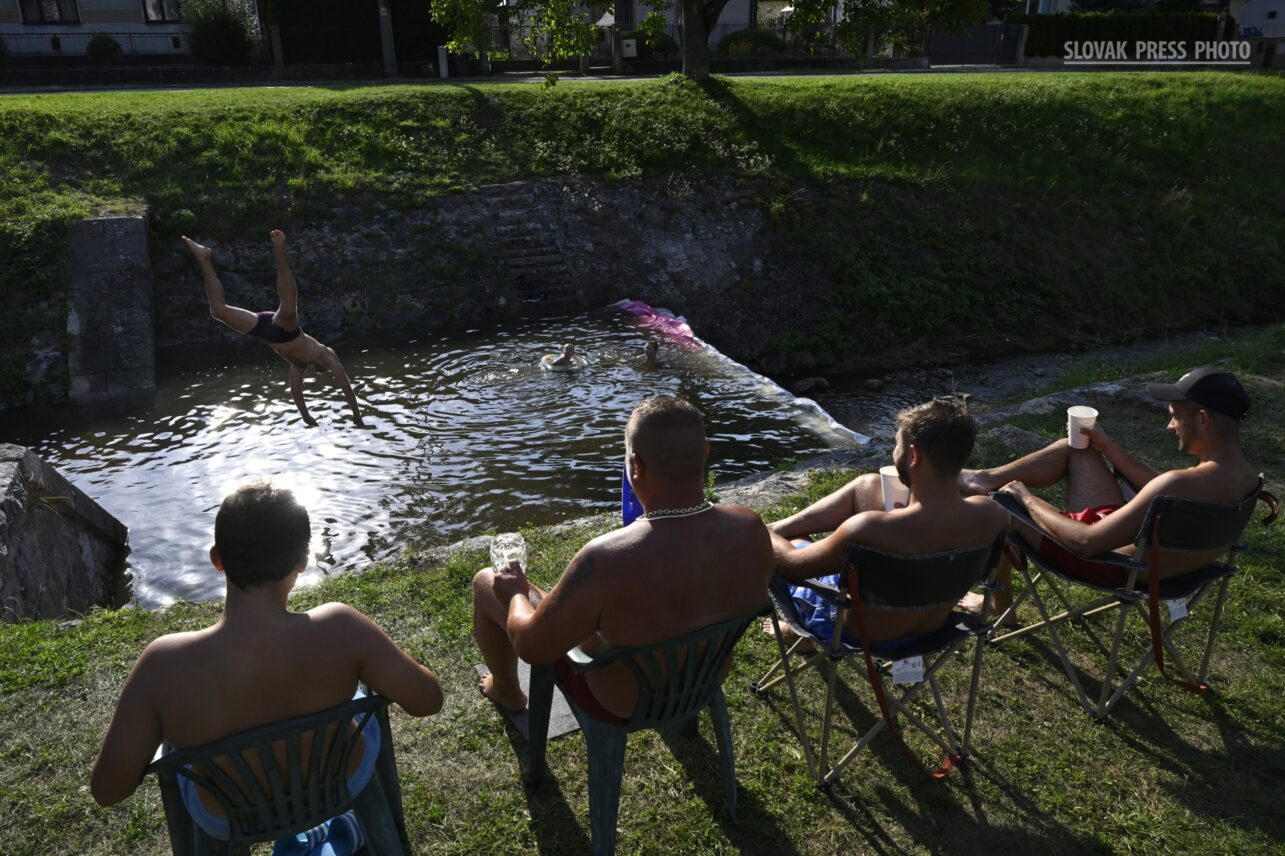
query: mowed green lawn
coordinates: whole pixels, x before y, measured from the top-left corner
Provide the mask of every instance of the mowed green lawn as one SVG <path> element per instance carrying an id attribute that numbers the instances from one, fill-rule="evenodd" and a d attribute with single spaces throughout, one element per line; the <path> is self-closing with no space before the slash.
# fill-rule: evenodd
<path id="1" fill-rule="evenodd" d="M 755 630 L 741 642 L 727 687 L 741 798 L 737 824 L 723 821 L 717 755 L 707 719 L 698 738 L 646 733 L 630 738 L 621 803 L 620 853 L 936 853 L 1015 852 L 1264 853 L 1281 851 L 1285 825 L 1278 803 L 1285 774 L 1285 589 L 1280 576 L 1285 549 L 1285 525 L 1266 530 L 1254 523 L 1247 534 L 1251 547 L 1233 584 L 1206 698 L 1184 694 L 1150 670 L 1104 725 L 1083 714 L 1046 640 L 1023 641 L 986 652 L 971 764 L 940 782 L 930 781 L 882 737 L 825 793 L 810 783 L 782 691 L 760 699 L 745 687 L 771 663 L 775 643 Z M 403 646 L 440 673 L 447 696 L 446 708 L 436 717 L 417 721 L 394 711 L 393 725 L 411 838 L 418 853 L 588 852 L 585 752 L 578 734 L 550 744 L 551 777 L 534 793 L 522 788 L 516 755 L 523 747 L 477 690 L 469 608 L 469 578 L 487 560 L 481 551 L 457 553 L 443 564 L 429 563 L 412 549 L 403 559 L 296 594 L 299 610 L 327 600 L 344 600 L 371 615 Z M 164 612 L 97 611 L 77 623 L 39 622 L 0 626 L 0 818 L 6 854 L 160 854 L 168 848 L 158 791 L 149 779 L 126 804 L 99 810 L 87 792 L 88 773 L 127 669 L 147 641 L 163 633 L 200 627 L 218 617 L 219 604 L 178 605 Z M 1140 365 L 1072 364 L 1059 385 L 1141 372 L 1167 377 L 1194 363 L 1221 360 L 1240 374 L 1256 403 L 1243 435 L 1250 458 L 1264 469 L 1278 493 L 1285 453 L 1285 327 Z M 1121 409 L 1101 417 L 1113 435 L 1158 467 L 1182 465 L 1158 411 Z M 570 531 L 528 530 L 532 572 L 537 581 L 551 584 L 581 543 L 610 524 L 592 523 Z M 863 731 L 878 714 L 859 674 L 843 672 L 841 708 Z M 768 519 L 784 515 L 848 480 L 852 472 L 816 472 L 807 494 L 763 513 Z M 1068 633 L 1078 663 L 1095 676 L 1103 666 L 1077 632 Z M 822 682 L 809 674 L 802 681 L 805 707 L 817 725 Z M 1019 422 L 1053 438 L 1064 426 L 1052 417 Z M 980 462 L 997 463 L 1007 451 L 989 444 L 980 450 Z M 947 682 L 949 697 L 960 703 L 967 684 L 958 676 Z M 1139 621 L 1130 636 L 1140 646 L 1147 638 Z M 1203 631 L 1205 612 L 1187 630 Z M 931 761 L 927 743 L 911 741 Z"/>

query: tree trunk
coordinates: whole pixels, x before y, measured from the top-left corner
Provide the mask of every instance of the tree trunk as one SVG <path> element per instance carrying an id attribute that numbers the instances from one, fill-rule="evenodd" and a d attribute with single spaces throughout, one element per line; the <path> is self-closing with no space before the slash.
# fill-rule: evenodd
<path id="1" fill-rule="evenodd" d="M 680 14 L 682 70 L 683 74 L 694 79 L 707 79 L 710 75 L 709 64 L 707 27 L 698 0 L 681 0 L 679 6 Z"/>

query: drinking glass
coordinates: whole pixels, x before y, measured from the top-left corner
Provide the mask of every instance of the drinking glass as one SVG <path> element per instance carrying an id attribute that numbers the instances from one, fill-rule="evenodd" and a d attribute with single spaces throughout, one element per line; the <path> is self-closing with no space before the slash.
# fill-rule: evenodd
<path id="1" fill-rule="evenodd" d="M 512 565 L 516 563 L 519 570 L 525 571 L 527 556 L 526 542 L 520 533 L 502 533 L 493 538 L 490 548 L 490 555 L 493 569 L 497 573 L 503 573 Z"/>

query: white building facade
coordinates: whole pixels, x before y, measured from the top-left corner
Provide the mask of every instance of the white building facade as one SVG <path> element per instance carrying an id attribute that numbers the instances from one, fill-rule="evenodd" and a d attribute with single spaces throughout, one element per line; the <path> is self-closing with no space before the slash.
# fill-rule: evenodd
<path id="1" fill-rule="evenodd" d="M 116 40 L 125 55 L 189 54 L 186 32 L 180 20 L 179 0 L 0 0 L 0 39 L 13 57 L 34 56 L 52 57 L 84 55 L 91 38 L 102 33 Z"/>

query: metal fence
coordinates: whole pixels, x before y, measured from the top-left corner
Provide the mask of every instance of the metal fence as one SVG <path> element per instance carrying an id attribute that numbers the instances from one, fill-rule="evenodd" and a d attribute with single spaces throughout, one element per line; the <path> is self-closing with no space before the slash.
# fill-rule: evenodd
<path id="1" fill-rule="evenodd" d="M 707 42 L 711 53 L 715 53 L 726 37 L 734 33 L 750 29 L 776 34 L 785 44 L 784 55 L 838 56 L 843 54 L 834 41 L 832 28 L 828 25 L 807 25 L 792 33 L 779 27 L 764 25 L 753 27 L 728 24 L 714 26 L 708 35 Z M 535 59 L 546 42 L 530 27 L 516 26 L 498 27 L 491 27 L 488 50 L 492 55 L 508 53 L 508 59 Z M 599 27 L 599 32 L 590 56 L 595 59 L 611 59 L 611 27 Z M 674 24 L 662 31 L 677 45 L 681 44 L 681 26 Z M 623 25 L 619 28 L 625 33 L 633 30 L 632 25 Z"/>
<path id="2" fill-rule="evenodd" d="M 279 27 L 282 55 L 285 64 L 377 63 L 382 61 L 382 50 L 378 27 L 326 28 L 284 25 Z"/>

